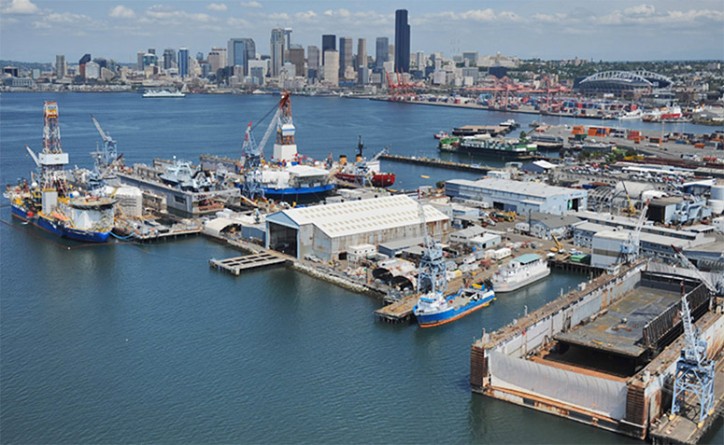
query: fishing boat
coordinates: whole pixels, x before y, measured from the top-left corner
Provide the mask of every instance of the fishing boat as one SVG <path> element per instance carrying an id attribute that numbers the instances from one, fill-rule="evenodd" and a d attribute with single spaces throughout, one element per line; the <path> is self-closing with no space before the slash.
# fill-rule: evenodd
<path id="1" fill-rule="evenodd" d="M 387 149 L 383 149 L 369 160 L 365 159 L 363 155 L 364 146 L 361 137 L 358 138 L 358 152 L 356 155 L 354 163 L 348 163 L 345 155 L 340 156 L 340 167 L 339 171 L 335 173 L 335 177 L 340 180 L 365 186 L 370 185 L 381 188 L 385 188 L 393 185 L 396 179 L 396 174 L 388 172 L 381 172 L 381 156 L 387 153 Z"/>
<path id="2" fill-rule="evenodd" d="M 32 224 L 57 236 L 84 242 L 106 242 L 113 227 L 115 200 L 109 197 L 84 195 L 76 191 L 70 191 L 63 166 L 69 163 L 68 154 L 62 151 L 59 131 L 57 102 L 47 100 L 44 105 L 44 150 L 37 154 L 26 146 L 28 152 L 35 162 L 40 172 L 38 181 L 20 180 L 16 187 L 8 187 L 3 195 L 11 201 L 11 215 L 24 222 Z"/>
<path id="3" fill-rule="evenodd" d="M 536 254 L 525 254 L 513 259 L 499 269 L 491 279 L 492 284 L 496 292 L 511 292 L 533 283 L 543 278 L 547 277 L 550 273 L 550 269 L 546 261 L 540 256 Z"/>
<path id="4" fill-rule="evenodd" d="M 433 139 L 440 140 L 449 136 L 450 135 L 446 132 L 442 130 L 432 136 L 435 138 Z"/>

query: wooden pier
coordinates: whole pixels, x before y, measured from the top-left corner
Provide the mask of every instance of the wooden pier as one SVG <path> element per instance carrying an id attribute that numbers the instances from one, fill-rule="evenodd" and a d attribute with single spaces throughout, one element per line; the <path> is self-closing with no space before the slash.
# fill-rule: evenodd
<path id="1" fill-rule="evenodd" d="M 287 259 L 269 252 L 264 252 L 255 254 L 229 258 L 221 260 L 212 259 L 208 261 L 212 268 L 225 271 L 238 276 L 244 271 L 275 265 L 285 264 Z"/>
<path id="2" fill-rule="evenodd" d="M 414 294 L 402 298 L 395 302 L 385 306 L 375 311 L 376 317 L 382 321 L 390 323 L 400 323 L 410 321 L 412 318 L 412 310 L 417 303 L 419 298 L 419 294 Z"/>

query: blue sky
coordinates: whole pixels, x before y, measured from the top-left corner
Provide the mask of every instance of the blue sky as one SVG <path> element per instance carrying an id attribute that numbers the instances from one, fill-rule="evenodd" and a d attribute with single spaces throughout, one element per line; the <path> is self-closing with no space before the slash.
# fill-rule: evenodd
<path id="1" fill-rule="evenodd" d="M 224 47 L 230 37 L 250 37 L 255 40 L 258 52 L 268 54 L 270 29 L 279 26 L 293 28 L 292 43 L 321 46 L 321 34 L 367 38 L 368 54 L 374 54 L 374 39 L 380 35 L 394 39 L 394 9 L 408 8 L 411 26 L 411 51 L 440 52 L 448 55 L 465 51 L 478 51 L 482 54 L 502 53 L 523 58 L 539 57 L 545 59 L 573 58 L 615 60 L 705 59 L 724 59 L 724 0 L 671 0 L 653 1 L 617 0 L 524 0 L 490 1 L 411 0 L 404 2 L 370 0 L 358 1 L 307 0 L 297 1 L 250 0 L 243 1 L 147 0 L 0 0 L 0 58 L 24 61 L 53 62 L 56 54 L 64 54 L 70 62 L 89 52 L 94 57 L 107 57 L 122 62 L 133 62 L 138 50 L 188 47 L 192 55 L 199 51 L 206 53 L 214 46 Z"/>

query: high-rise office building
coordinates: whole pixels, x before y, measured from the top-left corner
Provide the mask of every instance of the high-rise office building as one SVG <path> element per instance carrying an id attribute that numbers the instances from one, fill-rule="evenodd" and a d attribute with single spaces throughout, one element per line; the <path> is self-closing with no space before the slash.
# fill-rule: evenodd
<path id="1" fill-rule="evenodd" d="M 63 79 L 66 75 L 67 71 L 67 67 L 64 55 L 56 55 L 56 62 L 55 66 L 56 78 L 59 79 Z"/>
<path id="2" fill-rule="evenodd" d="M 395 69 L 399 72 L 409 72 L 410 62 L 410 26 L 408 22 L 408 11 L 404 9 L 396 10 L 395 17 L 395 50 L 394 55 Z"/>
<path id="3" fill-rule="evenodd" d="M 180 48 L 178 52 L 178 72 L 180 77 L 185 78 L 189 76 L 189 52 L 187 48 Z"/>
<path id="4" fill-rule="evenodd" d="M 348 67 L 353 69 L 353 39 L 350 37 L 339 37 L 339 77 L 344 79 Z M 355 72 L 354 68 L 352 71 Z"/>
<path id="5" fill-rule="evenodd" d="M 231 67 L 238 66 L 243 67 L 243 71 L 245 75 L 249 75 L 249 61 L 256 58 L 255 41 L 250 38 L 233 38 L 228 41 L 226 56 L 227 58 L 226 65 Z"/>
<path id="6" fill-rule="evenodd" d="M 280 28 L 276 28 L 271 31 L 270 47 L 271 49 L 271 77 L 275 77 L 279 76 L 283 63 L 285 43 L 285 38 L 284 29 Z"/>
<path id="7" fill-rule="evenodd" d="M 91 61 L 91 55 L 87 53 L 83 55 L 83 56 L 79 61 L 79 73 L 82 78 L 86 78 L 86 64 Z"/>
<path id="8" fill-rule="evenodd" d="M 366 38 L 359 38 L 358 41 L 357 62 L 356 63 L 355 69 L 362 67 L 367 68 L 367 59 Z"/>
<path id="9" fill-rule="evenodd" d="M 324 82 L 332 86 L 338 86 L 339 82 L 339 53 L 335 50 L 328 50 L 324 52 L 324 57 L 325 63 L 323 67 L 323 72 Z"/>
<path id="10" fill-rule="evenodd" d="M 291 49 L 291 38 L 292 28 L 284 28 L 283 33 L 284 31 L 284 50 L 285 52 Z"/>
<path id="11" fill-rule="evenodd" d="M 305 76 L 305 59 L 304 48 L 300 45 L 294 45 L 288 49 L 287 54 L 288 62 L 294 65 L 295 69 L 296 76 Z"/>
<path id="12" fill-rule="evenodd" d="M 144 68 L 152 65 L 154 66 L 158 66 L 158 59 L 156 55 L 152 53 L 146 53 L 143 57 L 143 64 Z"/>
<path id="13" fill-rule="evenodd" d="M 382 69 L 384 62 L 389 61 L 389 39 L 386 37 L 379 37 L 376 39 L 375 68 L 379 70 Z"/>
<path id="14" fill-rule="evenodd" d="M 163 66 L 164 70 L 168 70 L 172 68 L 176 65 L 176 52 L 173 48 L 168 48 L 164 50 L 163 57 Z"/>
<path id="15" fill-rule="evenodd" d="M 147 52 L 147 53 L 154 54 L 155 56 L 156 52 L 155 48 L 149 48 Z"/>
<path id="16" fill-rule="evenodd" d="M 147 53 L 144 51 L 138 51 L 137 54 L 137 65 L 136 67 L 138 71 L 143 71 L 144 67 L 143 62 L 144 55 Z"/>
<path id="17" fill-rule="evenodd" d="M 325 65 L 324 53 L 329 50 L 336 50 L 336 35 L 322 35 L 322 65 Z"/>
<path id="18" fill-rule="evenodd" d="M 215 74 L 218 70 L 227 66 L 227 48 L 213 47 L 208 55 L 208 59 L 209 67 L 211 73 Z"/>
<path id="19" fill-rule="evenodd" d="M 311 45 L 307 47 L 307 63 L 308 69 L 318 70 L 320 66 L 320 50 L 317 46 Z"/>

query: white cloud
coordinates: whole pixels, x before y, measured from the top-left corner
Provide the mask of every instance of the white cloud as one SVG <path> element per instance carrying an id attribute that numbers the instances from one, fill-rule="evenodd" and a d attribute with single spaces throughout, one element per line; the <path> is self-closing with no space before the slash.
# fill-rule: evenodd
<path id="1" fill-rule="evenodd" d="M 231 17 L 226 20 L 226 24 L 233 27 L 247 27 L 251 26 L 250 22 L 242 18 L 237 18 Z"/>
<path id="2" fill-rule="evenodd" d="M 9 0 L 9 2 L 3 2 L 3 6 L 1 10 L 2 14 L 34 14 L 39 12 L 39 8 L 29 0 Z"/>
<path id="3" fill-rule="evenodd" d="M 239 4 L 244 8 L 262 8 L 262 4 L 257 1 L 253 0 L 252 1 L 242 2 Z"/>
<path id="4" fill-rule="evenodd" d="M 300 22 L 311 22 L 316 21 L 314 20 L 318 18 L 318 14 L 311 10 L 306 11 L 298 12 L 294 14 L 295 20 L 299 21 Z"/>
<path id="5" fill-rule="evenodd" d="M 117 5 L 109 12 L 109 16 L 116 18 L 131 18 L 135 17 L 135 12 L 131 9 L 121 5 Z"/>
<path id="6" fill-rule="evenodd" d="M 160 5 L 154 5 L 146 11 L 144 17 L 140 18 L 144 22 L 155 22 L 165 24 L 182 24 L 190 22 L 202 23 L 211 23 L 217 21 L 217 19 L 205 13 L 192 13 L 180 10 L 174 10 L 169 7 Z"/>
<path id="7" fill-rule="evenodd" d="M 650 16 L 655 13 L 655 8 L 653 5 L 641 4 L 633 7 L 625 8 L 623 12 L 628 15 Z"/>
<path id="8" fill-rule="evenodd" d="M 207 5 L 207 9 L 212 10 L 210 11 L 223 12 L 228 10 L 227 5 L 223 3 L 209 3 L 211 4 Z"/>

